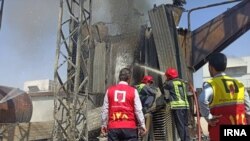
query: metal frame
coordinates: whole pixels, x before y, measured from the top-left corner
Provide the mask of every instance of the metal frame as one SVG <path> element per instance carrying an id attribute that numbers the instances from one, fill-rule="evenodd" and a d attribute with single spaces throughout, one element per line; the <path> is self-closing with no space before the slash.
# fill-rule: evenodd
<path id="1" fill-rule="evenodd" d="M 55 91 L 54 96 L 55 97 L 54 104 L 54 120 L 53 140 L 65 140 L 69 141 L 84 140 L 88 141 L 87 109 L 88 111 L 88 87 L 90 62 L 89 58 L 90 58 L 89 48 L 91 44 L 91 32 L 90 34 L 91 16 L 92 0 L 60 0 L 60 4 L 58 22 L 57 42 L 55 63 L 54 72 L 54 79 L 58 84 Z M 87 32 L 83 32 L 83 28 L 88 30 Z"/>
<path id="2" fill-rule="evenodd" d="M 207 59 L 211 53 L 220 52 L 224 49 L 230 44 L 250 29 L 249 11 L 250 7 L 250 0 L 242 0 L 238 4 L 227 10 L 196 29 L 188 33 L 189 46 L 192 48 L 190 59 L 190 67 L 194 72 L 201 68 L 207 61 Z M 228 2 L 220 3 L 196 8 L 189 12 L 189 21 L 190 19 L 190 12 L 201 9 L 220 5 L 230 3 Z M 229 1 L 232 3 L 240 0 L 233 0 L 235 1 Z M 189 23 L 189 31 L 190 29 L 190 21 Z"/>
<path id="3" fill-rule="evenodd" d="M 188 14 L 187 15 L 188 19 L 187 17 L 188 21 L 188 31 L 191 31 L 191 12 L 202 9 L 209 8 L 222 5 L 227 4 L 234 3 L 235 2 L 239 2 L 243 0 L 230 0 L 232 1 L 228 1 L 217 3 L 204 6 L 193 8 L 189 10 L 187 10 Z"/>

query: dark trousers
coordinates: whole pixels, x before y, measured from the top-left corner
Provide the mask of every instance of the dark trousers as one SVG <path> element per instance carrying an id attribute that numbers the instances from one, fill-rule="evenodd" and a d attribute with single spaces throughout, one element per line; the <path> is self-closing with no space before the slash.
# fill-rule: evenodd
<path id="1" fill-rule="evenodd" d="M 143 99 L 142 104 L 142 108 L 143 106 L 142 110 L 144 114 L 148 112 L 149 108 L 151 108 L 153 104 L 155 97 L 153 96 L 148 96 L 147 98 Z"/>
<path id="2" fill-rule="evenodd" d="M 127 128 L 117 128 L 113 129 L 109 129 L 108 134 L 108 141 L 138 141 L 138 134 L 137 129 Z"/>
<path id="3" fill-rule="evenodd" d="M 181 140 L 182 141 L 188 141 L 190 140 L 188 126 L 188 110 L 186 109 L 172 109 L 173 116 L 175 124 L 176 125 L 177 131 Z"/>

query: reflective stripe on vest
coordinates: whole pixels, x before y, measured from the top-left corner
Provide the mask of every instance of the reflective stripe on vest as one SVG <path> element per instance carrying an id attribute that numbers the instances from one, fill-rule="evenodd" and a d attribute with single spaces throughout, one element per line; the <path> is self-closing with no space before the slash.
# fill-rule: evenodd
<path id="1" fill-rule="evenodd" d="M 141 91 L 145 85 L 146 84 L 142 83 L 138 85 L 137 84 L 136 88 L 139 94 L 140 94 Z"/>
<path id="2" fill-rule="evenodd" d="M 188 101 L 187 99 L 187 95 L 186 86 L 183 82 L 178 80 L 173 80 L 175 81 L 171 81 L 173 82 L 174 90 L 174 91 L 176 95 L 176 99 L 173 99 L 170 103 L 172 109 L 181 108 L 185 107 L 185 108 L 189 107 Z"/>

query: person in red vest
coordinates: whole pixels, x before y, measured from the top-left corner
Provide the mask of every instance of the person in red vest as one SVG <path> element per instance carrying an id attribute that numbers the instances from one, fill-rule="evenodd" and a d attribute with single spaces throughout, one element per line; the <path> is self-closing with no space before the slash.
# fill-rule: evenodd
<path id="1" fill-rule="evenodd" d="M 139 127 L 139 134 L 142 136 L 146 134 L 147 130 L 145 126 L 145 121 L 144 116 L 142 110 L 142 105 L 137 90 L 133 87 L 129 85 L 131 77 L 131 71 L 127 68 L 122 68 L 119 74 L 119 80 L 120 82 L 116 85 L 110 86 L 107 90 L 104 99 L 101 116 L 102 121 L 101 134 L 108 134 L 108 141 L 138 141 L 138 131 L 137 127 Z"/>
<path id="2" fill-rule="evenodd" d="M 203 85 L 203 89 L 198 99 L 199 103 L 200 111 L 201 115 L 205 118 L 208 124 L 209 137 L 211 141 L 220 141 L 220 125 L 244 125 L 249 124 L 250 120 L 250 101 L 249 96 L 243 84 L 239 81 L 225 74 L 227 63 L 227 59 L 225 55 L 221 53 L 213 53 L 208 59 L 208 68 L 212 79 L 206 81 Z"/>

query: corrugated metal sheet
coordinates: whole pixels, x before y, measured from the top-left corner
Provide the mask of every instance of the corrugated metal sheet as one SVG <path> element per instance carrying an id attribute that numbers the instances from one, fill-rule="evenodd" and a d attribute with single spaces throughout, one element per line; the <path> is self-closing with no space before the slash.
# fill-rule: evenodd
<path id="1" fill-rule="evenodd" d="M 106 63 L 105 65 L 106 59 L 106 43 L 104 42 L 102 43 L 97 43 L 95 47 L 95 52 L 93 66 L 93 81 L 93 93 L 105 93 L 105 88 L 106 90 L 105 83 L 105 78 L 106 80 L 105 73 L 106 73 L 105 69 Z"/>
<path id="2" fill-rule="evenodd" d="M 167 6 L 168 9 L 172 11 L 172 13 L 175 23 L 175 25 L 179 25 L 179 23 L 182 13 L 184 10 L 182 7 L 178 7 L 174 6 L 170 5 L 172 6 Z"/>
<path id="3" fill-rule="evenodd" d="M 246 0 L 242 1 L 242 2 L 218 16 L 213 19 L 192 32 L 191 38 L 192 40 L 192 63 L 191 65 L 196 71 L 206 63 L 206 60 L 211 53 L 215 52 L 219 52 L 221 51 L 234 41 L 248 30 L 249 30 L 250 26 L 250 1 L 248 0 Z"/>
<path id="4" fill-rule="evenodd" d="M 155 7 L 155 8 L 149 11 L 149 17 L 152 28 L 153 35 L 156 47 L 159 65 L 160 70 L 164 72 L 169 67 L 173 67 L 178 69 L 180 77 L 183 77 L 184 73 L 183 72 L 186 67 L 185 64 L 185 60 L 182 51 L 179 47 L 178 43 L 178 39 L 175 22 L 174 19 L 171 6 L 160 5 L 159 7 Z M 166 110 L 165 117 L 167 121 L 165 127 L 166 132 L 166 137 L 163 137 L 170 141 L 175 140 L 174 134 L 173 123 L 172 121 L 170 109 Z M 162 75 L 162 80 L 165 81 L 165 79 Z"/>
<path id="5" fill-rule="evenodd" d="M 7 102 L 0 103 L 0 123 L 4 123 L 23 122 L 29 122 L 31 118 L 32 114 L 32 102 L 30 97 L 27 93 L 23 92 L 22 94 L 15 96 L 15 91 L 12 93 L 11 93 L 14 97 L 6 101 Z M 14 88 L 15 90 L 15 88 L 3 86 L 0 86 L 0 100 L 7 96 Z"/>
<path id="6" fill-rule="evenodd" d="M 156 46 L 160 70 L 164 72 L 169 67 L 174 67 L 178 69 L 179 70 L 179 74 L 182 78 L 184 74 L 183 72 L 185 65 L 185 60 L 181 58 L 183 58 L 182 52 L 179 48 L 178 42 L 178 38 L 174 19 L 171 6 L 160 5 L 160 6 L 153 9 L 149 11 L 149 17 L 152 28 L 153 35 Z"/>
<path id="7" fill-rule="evenodd" d="M 167 67 L 177 67 L 177 63 L 176 58 L 177 57 L 176 52 L 174 48 L 175 45 L 172 34 L 173 34 L 172 28 L 174 27 L 175 29 L 175 26 L 170 23 L 167 14 L 167 12 L 164 5 L 162 5 L 158 7 L 153 9 L 154 10 L 149 11 L 149 16 L 155 43 L 158 57 L 159 65 L 161 71 L 165 71 Z"/>
<path id="8" fill-rule="evenodd" d="M 154 84 L 157 86 L 162 86 L 162 82 L 161 75 L 157 73 L 150 71 L 145 68 L 140 66 L 141 65 L 156 69 L 158 70 L 159 68 L 159 66 L 157 54 L 155 45 L 151 28 L 149 28 L 146 26 L 142 26 L 141 31 L 139 47 L 135 54 L 136 54 L 135 61 L 138 65 L 135 65 L 133 68 L 133 77 L 135 80 L 135 84 L 139 84 L 141 81 L 144 75 L 149 75 L 153 76 L 154 80 Z"/>
<path id="9" fill-rule="evenodd" d="M 183 33 L 179 33 L 178 39 L 179 39 L 180 50 L 184 56 L 183 58 L 186 58 L 183 61 L 184 64 L 185 62 L 184 66 L 187 66 L 183 68 L 183 79 L 188 80 L 188 82 L 193 83 L 193 69 L 190 68 L 193 66 L 189 66 L 189 65 L 191 61 L 191 56 L 192 48 L 188 45 L 190 45 L 189 43 L 190 41 L 188 37 L 187 38 L 188 34 L 184 33 L 183 35 Z"/>

